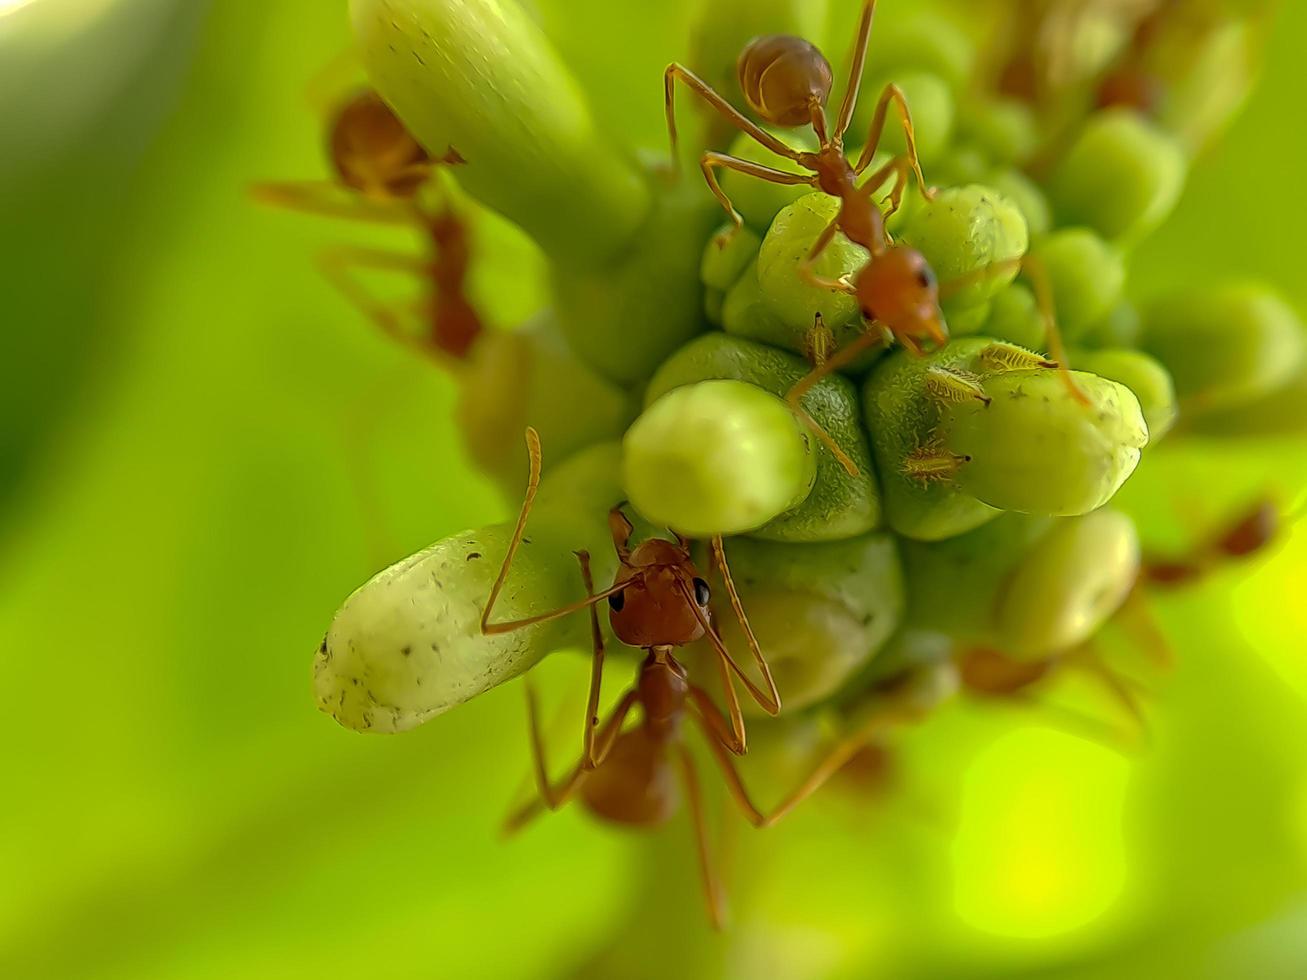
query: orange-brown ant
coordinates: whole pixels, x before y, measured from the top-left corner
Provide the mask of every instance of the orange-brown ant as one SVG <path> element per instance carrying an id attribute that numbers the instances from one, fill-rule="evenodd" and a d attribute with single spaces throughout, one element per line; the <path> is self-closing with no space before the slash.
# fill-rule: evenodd
<path id="1" fill-rule="evenodd" d="M 677 534 L 675 542 L 654 536 L 631 548 L 632 525 L 619 504 L 609 512 L 609 526 L 619 565 L 612 586 L 596 593 L 586 551 L 576 552 L 587 597 L 546 613 L 515 621 L 491 622 L 492 607 L 503 589 L 539 486 L 542 459 L 538 435 L 530 428 L 526 433 L 530 464 L 527 490 L 515 529 L 480 622 L 483 634 L 503 634 L 589 609 L 593 652 L 581 761 L 559 784 L 550 783 L 533 688 L 527 685 L 528 713 L 534 770 L 541 797 L 510 815 L 505 826 L 510 833 L 522 827 L 544 808 L 558 809 L 576 795 L 593 814 L 609 822 L 638 827 L 657 827 L 674 815 L 683 786 L 693 820 L 705 893 L 713 925 L 720 927 L 724 915 L 721 885 L 711 862 L 700 784 L 694 763 L 684 741 L 683 723 L 687 714 L 708 744 L 732 794 L 750 822 L 758 827 L 773 825 L 817 789 L 866 743 L 870 726 L 840 742 L 804 782 L 767 815 L 751 802 L 731 759 L 747 750 L 744 723 L 733 680 L 741 680 L 756 703 L 773 716 L 780 711 L 780 698 L 729 571 L 721 536 L 711 539 L 711 553 L 764 684 L 756 686 L 732 657 L 712 623 L 710 587 L 691 557 L 689 540 Z M 616 639 L 647 651 L 634 685 L 623 694 L 605 720 L 598 718 L 605 648 L 596 605 L 607 599 L 610 622 Z M 692 681 L 675 650 L 706 637 L 715 653 L 729 718 L 723 714 L 705 689 Z M 623 731 L 623 723 L 638 704 L 642 711 L 641 724 Z"/>
<path id="2" fill-rule="evenodd" d="M 915 355 L 924 354 L 926 342 L 937 348 L 948 342 L 948 332 L 940 310 L 941 297 L 1015 263 L 1002 261 L 941 288 L 924 254 L 912 247 L 891 241 L 884 221 L 898 209 L 911 172 L 928 200 L 935 195 L 922 174 L 910 112 L 900 87 L 888 83 L 878 99 L 866 142 L 856 164 L 849 164 L 842 141 L 853 118 L 865 64 L 876 0 L 864 0 L 855 42 L 849 80 L 833 129 L 827 124 L 826 105 L 832 86 L 832 70 L 822 52 L 805 39 L 782 34 L 756 38 L 744 48 L 736 65 L 740 87 L 751 109 L 764 120 L 777 126 L 811 125 L 819 143 L 817 151 L 795 150 L 750 120 L 694 73 L 675 62 L 664 73 L 665 108 L 673 158 L 678 159 L 673 90 L 678 79 L 735 126 L 773 152 L 797 164 L 809 173 L 790 173 L 714 151 L 706 151 L 699 162 L 707 185 L 733 221 L 732 235 L 743 227 L 743 219 L 719 184 L 715 171 L 724 168 L 783 185 L 809 185 L 837 198 L 841 203 L 834 219 L 818 237 L 800 266 L 800 274 L 814 286 L 848 293 L 856 299 L 865 322 L 881 329 L 867 330 L 829 358 L 824 358 L 786 394 L 788 402 L 851 475 L 857 475 L 857 467 L 800 405 L 804 394 L 829 374 L 843 369 L 869 348 L 890 336 Z M 814 263 L 839 232 L 871 254 L 851 282 L 824 279 L 814 273 Z M 876 155 L 891 105 L 898 110 L 907 149 L 858 183 Z M 872 195 L 892 176 L 896 179 L 883 214 Z M 1045 315 L 1056 361 L 1065 364 L 1051 316 Z M 1080 402 L 1087 401 L 1067 375 L 1069 387 Z"/>
<path id="3" fill-rule="evenodd" d="M 1185 554 L 1176 558 L 1150 558 L 1145 560 L 1140 577 L 1141 584 L 1150 589 L 1171 589 L 1200 581 L 1218 568 L 1233 561 L 1245 559 L 1264 551 L 1280 534 L 1285 522 L 1280 509 L 1271 498 L 1256 499 L 1236 520 L 1195 545 Z"/>
<path id="4" fill-rule="evenodd" d="M 327 127 L 327 149 L 335 180 L 263 183 L 252 188 L 255 199 L 273 205 L 327 216 L 413 228 L 430 243 L 429 257 L 373 248 L 333 247 L 320 254 L 319 267 L 331 283 L 361 312 L 393 338 L 431 357 L 462 360 L 482 330 L 482 322 L 466 297 L 464 286 L 471 255 L 465 222 L 445 199 L 437 206 L 421 196 L 439 165 L 455 165 L 463 161 L 452 147 L 440 158 L 432 158 L 375 92 L 366 89 L 349 97 L 337 109 Z M 418 275 L 430 290 L 415 307 L 401 310 L 377 301 L 352 274 L 362 269 Z M 404 321 L 414 313 L 421 317 L 424 327 L 421 335 L 404 328 Z"/>

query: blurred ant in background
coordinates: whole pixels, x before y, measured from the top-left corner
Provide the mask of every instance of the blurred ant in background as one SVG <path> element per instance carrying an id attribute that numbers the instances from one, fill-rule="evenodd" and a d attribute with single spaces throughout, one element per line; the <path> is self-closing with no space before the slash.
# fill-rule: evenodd
<path id="1" fill-rule="evenodd" d="M 335 175 L 334 180 L 261 183 L 252 187 L 253 196 L 262 203 L 331 217 L 413 229 L 426 239 L 429 254 L 421 256 L 401 251 L 347 246 L 329 247 L 317 257 L 320 270 L 348 301 L 391 337 L 429 357 L 462 361 L 484 327 L 463 292 L 471 254 L 466 224 L 437 186 L 436 169 L 464 162 L 452 146 L 440 158 L 432 157 L 413 137 L 375 91 L 363 89 L 341 102 L 327 124 L 327 153 Z M 377 300 L 355 277 L 360 270 L 400 273 L 420 278 L 425 293 L 416 303 L 388 304 Z M 423 323 L 420 333 L 404 325 L 415 316 Z"/>

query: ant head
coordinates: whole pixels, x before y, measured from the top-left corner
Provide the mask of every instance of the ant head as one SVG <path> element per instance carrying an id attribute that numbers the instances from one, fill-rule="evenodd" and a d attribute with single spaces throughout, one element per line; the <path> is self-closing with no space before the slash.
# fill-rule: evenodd
<path id="1" fill-rule="evenodd" d="M 332 163 L 343 183 L 366 194 L 375 194 L 398 198 L 411 198 L 428 175 L 423 165 L 430 157 L 409 133 L 394 113 L 375 92 L 368 90 L 355 95 L 341 107 L 331 125 L 329 140 L 329 151 Z"/>
<path id="2" fill-rule="evenodd" d="M 624 589 L 609 596 L 610 619 L 614 633 L 621 641 L 633 647 L 684 646 L 702 637 L 711 594 L 708 584 L 696 568 L 687 550 L 679 544 L 653 537 L 641 543 L 618 573 L 617 581 L 626 583 Z"/>
<path id="3" fill-rule="evenodd" d="M 982 696 L 998 696 L 1015 693 L 1039 681 L 1049 673 L 1053 665 L 1051 660 L 1028 662 L 1014 660 L 996 650 L 981 647 L 965 650 L 958 658 L 959 677 L 963 687 L 974 694 Z"/>
<path id="4" fill-rule="evenodd" d="M 933 271 L 923 255 L 918 251 L 906 245 L 892 245 L 865 265 L 859 274 L 855 284 L 859 303 L 865 318 L 883 323 L 898 339 L 909 338 L 913 341 L 928 340 L 940 347 L 948 341 L 948 335 L 939 306 L 939 286 Z"/>
<path id="5" fill-rule="evenodd" d="M 807 40 L 789 35 L 769 35 L 754 39 L 743 50 L 737 63 L 737 73 L 740 87 L 750 108 L 767 122 L 782 126 L 799 126 L 813 122 L 814 110 L 825 105 L 833 84 L 831 67 L 821 51 Z"/>

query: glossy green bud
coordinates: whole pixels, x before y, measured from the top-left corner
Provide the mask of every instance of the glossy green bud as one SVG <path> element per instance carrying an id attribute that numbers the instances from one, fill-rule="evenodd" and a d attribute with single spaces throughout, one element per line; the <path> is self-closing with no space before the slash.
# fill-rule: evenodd
<path id="1" fill-rule="evenodd" d="M 601 134 L 580 87 L 534 20 L 518 5 L 489 0 L 429 3 L 421 0 L 351 0 L 350 11 L 358 48 L 372 84 L 423 145 L 437 158 L 453 148 L 465 162 L 458 165 L 458 183 L 481 201 L 521 225 L 556 262 L 594 268 L 610 260 L 631 244 L 650 210 L 650 191 L 638 168 Z"/>
<path id="2" fill-rule="evenodd" d="M 1274 291 L 1261 285 L 1246 283 L 1193 289 L 1164 298 L 1150 305 L 1144 313 L 1141 346 L 1165 365 L 1174 379 L 1177 394 L 1186 413 L 1203 414 L 1247 404 L 1289 383 L 1307 360 L 1307 331 L 1295 311 Z"/>
<path id="3" fill-rule="evenodd" d="M 1040 140 L 1039 129 L 1032 109 L 1026 102 L 1001 97 L 978 97 L 970 95 L 965 98 L 958 115 L 957 127 L 960 136 L 974 143 L 996 164 L 1021 164 L 1035 152 Z"/>
<path id="4" fill-rule="evenodd" d="M 672 189 L 658 191 L 651 216 L 631 249 L 616 263 L 597 271 L 574 269 L 556 264 L 552 267 L 555 304 L 559 324 L 576 354 L 604 376 L 628 386 L 645 380 L 671 352 L 703 329 L 702 290 L 698 278 L 701 250 L 717 217 L 701 194 L 684 181 Z M 568 225 L 574 216 L 564 208 L 569 220 L 559 222 Z"/>
<path id="5" fill-rule="evenodd" d="M 805 395 L 801 404 L 858 468 L 858 474 L 851 477 L 826 447 L 816 441 L 817 475 L 813 491 L 799 504 L 751 533 L 753 537 L 782 541 L 820 541 L 847 538 L 872 530 L 880 521 L 880 502 L 856 389 L 848 379 L 835 374 L 824 379 Z M 645 394 L 646 406 L 673 388 L 712 379 L 729 379 L 747 382 L 782 397 L 810 370 L 806 361 L 776 348 L 720 333 L 709 333 L 692 341 L 670 358 L 655 374 Z"/>
<path id="6" fill-rule="evenodd" d="M 903 93 L 913 122 L 915 141 L 920 159 L 925 166 L 938 159 L 948 147 L 953 132 L 956 111 L 953 94 L 947 82 L 935 74 L 919 70 L 900 70 L 891 75 L 867 81 L 861 93 L 859 116 L 864 117 L 869 125 L 876 100 L 889 83 L 896 84 Z M 899 121 L 897 109 L 891 108 L 877 149 L 893 155 L 905 153 L 907 148 L 904 130 Z M 861 125 L 855 131 L 855 135 L 867 133 L 866 125 Z"/>
<path id="7" fill-rule="evenodd" d="M 921 5 L 884 5 L 877 11 L 864 79 L 859 118 L 865 131 L 876 92 L 869 89 L 869 79 L 894 76 L 907 71 L 927 71 L 946 81 L 953 92 L 961 93 L 972 80 L 977 54 L 973 39 L 955 21 Z M 840 25 L 836 25 L 837 37 L 843 40 L 848 36 L 839 32 Z M 855 5 L 845 4 L 845 9 L 852 13 Z M 846 30 L 852 31 L 852 20 Z"/>
<path id="8" fill-rule="evenodd" d="M 451 536 L 386 569 L 353 593 L 335 616 L 314 661 L 314 693 L 319 707 L 345 726 L 358 731 L 386 733 L 405 731 L 527 670 L 551 651 L 588 644 L 588 622 L 582 614 L 500 635 L 483 636 L 478 624 L 513 531 L 507 523 Z M 493 615 L 494 622 L 530 617 L 579 599 L 585 594 L 573 549 L 590 549 L 596 581 L 611 581 L 617 567 L 607 527 L 607 510 L 623 497 L 616 480 L 619 446 L 609 443 L 589 448 L 557 466 L 545 477 L 532 519 Z"/>
<path id="9" fill-rule="evenodd" d="M 890 534 L 874 533 L 842 541 L 812 544 L 782 544 L 740 538 L 726 542 L 727 558 L 744 607 L 776 681 L 785 712 L 789 713 L 830 697 L 869 662 L 899 625 L 905 601 L 897 545 Z M 738 660 L 747 657 L 746 638 L 725 600 L 723 587 L 714 584 L 716 620 L 726 643 Z"/>
<path id="10" fill-rule="evenodd" d="M 1063 651 L 1089 639 L 1120 606 L 1134 585 L 1139 569 L 1139 544 L 1133 523 L 1119 512 L 1103 509 L 1081 517 L 1062 519 L 1008 514 L 968 534 L 938 543 L 906 543 L 903 550 L 910 600 L 906 620 L 909 627 L 942 631 L 963 644 L 993 647 L 1012 657 L 1035 659 Z"/>
<path id="11" fill-rule="evenodd" d="M 899 240 L 921 250 L 943 287 L 963 277 L 975 277 L 975 281 L 956 291 L 944 304 L 945 312 L 951 314 L 980 304 L 989 299 L 1014 279 L 1019 270 L 1016 261 L 1024 255 L 1028 244 L 1027 228 L 1020 211 L 1012 201 L 992 189 L 979 185 L 941 189 L 933 200 L 923 202 L 904 220 Z"/>
<path id="12" fill-rule="evenodd" d="M 458 378 L 459 390 L 455 413 L 466 450 L 475 463 L 513 494 L 519 493 L 527 476 L 527 457 L 522 448 L 522 434 L 529 424 L 537 429 L 546 452 L 544 459 L 546 470 L 588 445 L 619 438 L 637 412 L 633 396 L 591 370 L 571 353 L 551 314 L 545 314 L 515 331 L 488 331 L 478 340 Z M 560 390 L 569 393 L 567 401 L 557 397 Z M 585 404 L 585 412 L 575 411 L 575 404 Z"/>
<path id="13" fill-rule="evenodd" d="M 993 299 L 989 308 L 989 316 L 983 329 L 986 335 L 995 339 L 1008 342 L 1030 350 L 1044 350 L 1046 341 L 1046 324 L 1033 291 L 1025 283 L 1015 282 L 1000 292 Z"/>
<path id="14" fill-rule="evenodd" d="M 1106 348 L 1095 350 L 1075 350 L 1068 352 L 1068 361 L 1078 369 L 1125 385 L 1138 399 L 1148 430 L 1150 444 L 1159 441 L 1173 426 L 1178 412 L 1177 401 L 1173 381 L 1164 366 L 1151 356 L 1139 351 L 1120 348 Z"/>
<path id="15" fill-rule="evenodd" d="M 1014 202 L 1025 219 L 1029 234 L 1033 238 L 1045 235 L 1052 229 L 1053 222 L 1050 204 L 1042 188 L 1022 171 L 1009 167 L 986 173 L 980 180 Z"/>
<path id="16" fill-rule="evenodd" d="M 815 440 L 782 399 L 754 385 L 734 380 L 714 380 L 672 389 L 651 404 L 629 429 L 623 441 L 622 480 L 632 505 L 649 521 L 697 538 L 755 530 L 803 501 L 810 494 L 816 475 Z"/>
<path id="17" fill-rule="evenodd" d="M 1106 315 L 1122 297 L 1126 276 L 1125 264 L 1120 252 L 1086 227 L 1058 230 L 1038 240 L 1031 253 L 1043 265 L 1053 295 L 1059 329 L 1066 340 L 1076 340 L 1085 329 Z"/>
<path id="18" fill-rule="evenodd" d="M 1052 201 L 1062 224 L 1088 226 L 1107 239 L 1135 241 L 1156 228 L 1170 214 L 1178 200 L 1186 178 L 1188 166 L 1186 154 L 1176 140 L 1132 110 L 1101 111 L 1091 117 L 1060 164 L 1050 184 Z"/>
<path id="19" fill-rule="evenodd" d="M 925 382 L 931 368 L 958 369 L 978 376 L 978 354 L 993 343 L 988 338 L 967 337 L 956 339 L 941 350 L 919 359 L 899 351 L 884 359 L 869 376 L 863 388 L 863 408 L 881 485 L 884 511 L 889 527 L 906 537 L 933 540 L 950 537 L 972 529 L 995 517 L 998 511 L 957 488 L 956 478 L 963 461 L 951 458 L 940 442 L 940 431 L 951 403 L 931 398 Z M 916 466 L 916 460 L 928 457 L 927 464 Z"/>
<path id="20" fill-rule="evenodd" d="M 947 450 L 968 460 L 957 471 L 957 486 L 993 507 L 1025 513 L 1064 516 L 1084 514 L 1108 502 L 1136 467 L 1149 435 L 1137 398 L 1121 384 L 1079 371 L 1070 372 L 1076 386 L 1090 402 L 1087 406 L 1074 398 L 1059 371 L 1037 368 L 999 373 L 985 379 L 984 389 L 991 402 L 974 401 L 953 407 L 943 443 Z"/>
<path id="21" fill-rule="evenodd" d="M 700 265 L 700 278 L 705 287 L 725 293 L 730 290 L 756 260 L 761 244 L 761 237 L 746 226 L 727 238 L 726 233 L 733 227 L 729 222 L 721 226 L 705 246 Z"/>

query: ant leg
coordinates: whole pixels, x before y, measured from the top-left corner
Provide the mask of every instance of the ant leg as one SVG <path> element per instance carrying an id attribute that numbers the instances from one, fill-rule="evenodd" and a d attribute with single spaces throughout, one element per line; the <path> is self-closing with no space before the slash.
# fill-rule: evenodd
<path id="1" fill-rule="evenodd" d="M 1031 282 L 1041 317 L 1044 323 L 1050 353 L 1056 362 L 1064 383 L 1074 400 L 1087 407 L 1091 404 L 1090 400 L 1079 387 L 1071 375 L 1068 360 L 1056 319 L 1055 303 L 1051 284 L 1043 263 L 1033 256 L 1027 255 L 1021 260 L 1021 268 Z"/>
<path id="2" fill-rule="evenodd" d="M 675 119 L 675 82 L 677 78 L 734 126 L 780 156 L 797 161 L 800 153 L 763 129 L 736 109 L 707 83 L 691 71 L 678 63 L 670 63 L 664 73 L 665 111 L 673 162 L 679 170 L 678 135 Z"/>
<path id="3" fill-rule="evenodd" d="M 605 657 L 605 647 L 596 604 L 589 607 L 593 649 L 590 683 L 583 736 L 583 752 L 582 769 L 593 770 L 601 764 L 607 751 L 600 755 L 596 749 L 596 731 L 599 724 L 598 711 Z M 587 596 L 594 595 L 594 586 L 589 561 L 590 555 L 585 550 L 576 552 Z"/>
<path id="4" fill-rule="evenodd" d="M 818 275 L 812 269 L 819 255 L 829 246 L 840 226 L 840 214 L 835 217 L 814 242 L 805 258 L 800 263 L 798 269 L 799 276 L 808 284 L 817 288 L 839 291 L 854 295 L 855 289 L 844 281 L 827 279 Z"/>
<path id="5" fill-rule="evenodd" d="M 521 628 L 554 620 L 591 606 L 624 588 L 627 583 L 623 582 L 586 598 L 545 613 L 519 620 L 496 623 L 490 623 L 491 611 L 503 588 L 513 559 L 522 539 L 529 514 L 539 487 L 541 467 L 541 450 L 538 433 L 531 427 L 527 427 L 526 436 L 530 465 L 527 489 L 515 528 L 500 569 L 481 617 L 480 628 L 483 635 L 493 635 L 511 632 Z"/>
<path id="6" fill-rule="evenodd" d="M 718 247 L 723 247 L 743 226 L 744 220 L 720 186 L 714 171 L 719 168 L 729 169 L 775 183 L 785 185 L 812 184 L 815 178 L 809 175 L 793 174 L 713 151 L 708 151 L 702 157 L 700 163 L 701 169 L 711 191 L 733 222 L 733 230 L 715 239 Z"/>
<path id="7" fill-rule="evenodd" d="M 858 188 L 859 192 L 867 192 L 867 197 L 872 192 L 880 188 L 892 174 L 895 178 L 895 182 L 888 199 L 888 207 L 882 214 L 886 220 L 899 210 L 911 171 L 911 167 L 907 157 L 901 155 L 894 158 L 868 176 Z"/>
<path id="8" fill-rule="evenodd" d="M 837 772 L 868 744 L 880 727 L 888 725 L 892 716 L 880 715 L 874 717 L 835 743 L 820 759 L 808 775 L 768 813 L 763 813 L 753 802 L 717 730 L 719 722 L 715 722 L 700 701 L 695 701 L 700 711 L 692 712 L 724 777 L 728 790 L 748 821 L 758 829 L 773 826 L 821 788 Z"/>
<path id="9" fill-rule="evenodd" d="M 1030 279 L 1046 332 L 1051 360 L 1047 366 L 1059 370 L 1068 390 L 1076 401 L 1088 407 L 1091 402 L 1071 376 L 1066 354 L 1057 325 L 1053 292 L 1044 265 L 1036 258 L 1028 254 L 1023 257 L 1000 260 L 962 275 L 940 286 L 938 296 L 941 301 L 990 277 L 1018 269 Z"/>
<path id="10" fill-rule="evenodd" d="M 836 138 L 842 137 L 850 125 L 859 94 L 869 41 L 876 0 L 865 0 L 855 41 L 849 80 L 838 115 L 835 130 Z"/>
<path id="11" fill-rule="evenodd" d="M 326 217 L 396 225 L 417 226 L 421 223 L 412 207 L 400 201 L 368 198 L 347 191 L 338 183 L 330 181 L 294 181 L 290 182 L 264 182 L 250 185 L 249 192 L 258 203 Z"/>
<path id="12" fill-rule="evenodd" d="M 801 398 L 812 388 L 828 375 L 838 372 L 867 350 L 883 340 L 880 334 L 868 329 L 820 364 L 816 365 L 806 376 L 798 381 L 786 394 L 786 401 L 793 407 L 797 407 Z"/>
<path id="13" fill-rule="evenodd" d="M 394 307 L 379 302 L 352 274 L 353 270 L 366 268 L 383 271 L 405 273 L 424 278 L 430 274 L 431 264 L 428 260 L 396 252 L 350 247 L 334 247 L 322 251 L 317 258 L 317 265 L 321 273 L 342 296 L 363 315 L 370 320 L 389 338 L 426 356 L 432 356 L 432 349 L 422 338 L 405 331 Z"/>
<path id="14" fill-rule="evenodd" d="M 1064 658 L 1067 665 L 1080 668 L 1100 683 L 1106 692 L 1131 718 L 1140 737 L 1146 742 L 1149 735 L 1148 719 L 1137 695 L 1136 686 L 1112 670 L 1092 645 L 1087 643 Z"/>
<path id="15" fill-rule="evenodd" d="M 569 776 L 556 786 L 550 783 L 542 736 L 540 731 L 537 702 L 534 687 L 528 678 L 524 678 L 526 690 L 529 728 L 534 772 L 540 795 L 537 799 L 510 814 L 503 828 L 505 835 L 516 832 L 543 809 L 556 810 L 565 804 L 593 771 L 578 763 Z M 638 700 L 637 692 L 633 690 L 628 692 L 614 709 L 605 723 L 599 738 L 600 751 L 604 757 L 608 754 L 628 714 Z"/>
<path id="16" fill-rule="evenodd" d="M 711 538 L 711 549 L 725 585 L 732 610 L 745 635 L 751 655 L 762 677 L 767 690 L 767 701 L 759 701 L 760 706 L 770 714 L 775 715 L 779 713 L 781 706 L 781 700 L 770 668 L 752 628 L 733 580 L 725 554 L 723 538 L 719 533 Z"/>
<path id="17" fill-rule="evenodd" d="M 709 849 L 708 830 L 706 822 L 701 789 L 693 760 L 683 745 L 679 749 L 678 755 L 690 813 L 694 827 L 698 857 L 710 921 L 713 928 L 720 931 L 724 927 L 725 915 L 724 900 L 720 881 L 715 871 Z"/>
<path id="18" fill-rule="evenodd" d="M 780 700 L 769 670 L 764 666 L 764 677 L 769 689 L 765 691 L 753 682 L 732 656 L 719 635 L 695 600 L 689 588 L 678 577 L 677 586 L 695 615 L 718 656 L 725 678 L 725 685 L 730 699 L 734 698 L 733 684 L 727 670 L 741 681 L 752 698 L 767 713 L 774 716 L 780 712 Z M 743 722 L 741 718 L 738 726 L 742 737 Z M 733 727 L 737 724 L 733 710 Z"/>
<path id="19" fill-rule="evenodd" d="M 935 189 L 926 183 L 917 152 L 915 132 L 906 100 L 900 88 L 891 82 L 883 91 L 878 101 L 865 146 L 854 169 L 855 174 L 859 175 L 870 165 L 882 136 L 890 103 L 894 103 L 901 119 L 907 150 L 907 158 L 916 176 L 924 197 L 928 200 L 934 199 Z"/>

